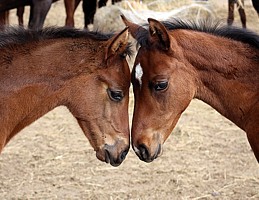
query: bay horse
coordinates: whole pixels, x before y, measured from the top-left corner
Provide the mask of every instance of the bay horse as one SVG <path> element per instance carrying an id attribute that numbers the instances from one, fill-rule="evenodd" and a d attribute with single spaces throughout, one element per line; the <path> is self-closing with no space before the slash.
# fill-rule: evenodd
<path id="1" fill-rule="evenodd" d="M 19 25 L 22 26 L 24 25 L 23 20 L 24 10 L 24 6 L 30 5 L 30 11 L 28 27 L 31 29 L 42 29 L 47 15 L 50 9 L 52 4 L 59 0 L 23 0 L 25 1 L 17 0 L 0 0 L 0 28 L 3 29 L 3 26 L 8 24 L 8 11 L 11 9 L 17 8 L 17 14 Z M 97 4 L 97 0 L 84 0 L 82 5 L 84 14 L 84 25 L 87 30 L 88 24 L 93 24 L 94 16 L 96 12 Z M 65 26 L 74 27 L 74 14 L 81 0 L 64 0 L 65 9 L 66 13 Z M 98 9 L 106 5 L 108 0 L 98 0 Z M 122 0 L 112 0 L 112 4 L 113 4 Z"/>
<path id="2" fill-rule="evenodd" d="M 122 16 L 124 22 L 129 28 L 131 35 L 136 39 L 140 46 L 137 54 L 132 72 L 132 81 L 135 100 L 134 110 L 131 133 L 132 137 L 132 145 L 134 150 L 141 160 L 148 162 L 152 161 L 160 155 L 162 151 L 162 145 L 169 136 L 177 123 L 182 113 L 188 106 L 192 99 L 196 98 L 210 105 L 220 113 L 239 127 L 246 132 L 248 140 L 251 146 L 257 160 L 259 163 L 259 36 L 256 34 L 245 29 L 224 25 L 218 23 L 204 22 L 199 24 L 192 22 L 176 20 L 169 22 L 160 22 L 154 19 L 148 18 L 148 29 L 136 24 L 132 23 Z"/>
<path id="3" fill-rule="evenodd" d="M 9 141 L 21 130 L 54 108 L 62 105 L 66 106 L 77 120 L 84 133 L 95 151 L 98 159 L 109 163 L 113 166 L 119 166 L 124 159 L 129 149 L 129 130 L 128 109 L 130 78 L 130 71 L 125 57 L 130 54 L 130 48 L 128 42 L 128 28 L 115 35 L 91 32 L 64 27 L 58 28 L 46 28 L 42 30 L 28 30 L 21 28 L 9 28 L 3 32 L 0 32 L 0 124 L 2 128 L 0 135 L 0 152 Z"/>
<path id="4" fill-rule="evenodd" d="M 46 16 L 50 9 L 52 3 L 56 2 L 58 0 L 22 0 L 24 1 L 18 0 L 0 0 L 0 25 L 2 26 L 7 24 L 6 22 L 8 18 L 8 10 L 17 8 L 17 12 L 18 20 L 20 26 L 23 26 L 23 22 L 24 6 L 30 6 L 30 11 L 28 27 L 31 29 L 42 29 Z"/>

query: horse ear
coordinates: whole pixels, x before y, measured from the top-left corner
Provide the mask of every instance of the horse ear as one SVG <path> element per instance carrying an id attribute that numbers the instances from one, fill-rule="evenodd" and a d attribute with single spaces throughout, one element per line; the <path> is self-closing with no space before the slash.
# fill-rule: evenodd
<path id="1" fill-rule="evenodd" d="M 138 40 L 138 35 L 140 35 L 140 33 L 144 33 L 142 32 L 147 33 L 148 31 L 146 29 L 139 25 L 131 22 L 123 15 L 121 15 L 121 17 L 124 23 L 128 28 L 129 26 L 129 31 L 132 36 L 134 39 Z"/>
<path id="2" fill-rule="evenodd" d="M 158 42 L 161 47 L 165 50 L 169 50 L 170 46 L 170 39 L 169 34 L 165 26 L 160 22 L 154 19 L 150 18 L 148 18 L 149 26 L 149 30 L 150 38 L 151 42 Z"/>
<path id="3" fill-rule="evenodd" d="M 128 39 L 129 35 L 128 27 L 126 27 L 126 28 L 116 35 L 110 39 L 109 38 L 108 43 L 105 54 L 105 61 L 106 61 L 110 58 L 119 54 L 123 53 L 127 47 L 128 43 Z"/>

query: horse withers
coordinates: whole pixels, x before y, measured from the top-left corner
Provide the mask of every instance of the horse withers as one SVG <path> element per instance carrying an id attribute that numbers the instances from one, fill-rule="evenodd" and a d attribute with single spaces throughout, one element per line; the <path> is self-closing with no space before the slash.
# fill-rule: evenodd
<path id="1" fill-rule="evenodd" d="M 128 43 L 128 28 L 115 35 L 105 35 L 97 33 L 67 28 L 47 28 L 40 31 L 26 30 L 22 28 L 10 28 L 0 34 L 0 122 L 2 129 L 0 136 L 0 152 L 13 136 L 14 136 L 22 129 L 56 107 L 62 105 L 66 106 L 77 120 L 84 133 L 89 140 L 96 153 L 97 158 L 114 166 L 120 165 L 124 159 L 129 149 L 129 130 L 128 109 L 130 78 L 130 72 L 129 67 L 126 61 L 126 56 L 131 52 Z"/>
<path id="2" fill-rule="evenodd" d="M 205 22 L 199 24 L 192 22 L 186 22 L 179 20 L 168 22 L 160 22 L 154 19 L 148 19 L 149 23 L 148 29 L 128 21 L 125 17 L 122 16 L 124 22 L 129 28 L 130 32 L 140 45 L 133 69 L 132 74 L 132 82 L 135 99 L 134 112 L 132 126 L 132 142 L 133 148 L 140 159 L 150 163 L 162 153 L 162 145 L 171 133 L 183 112 L 188 106 L 192 99 L 196 98 L 210 105 L 220 113 L 246 132 L 249 142 L 258 161 L 259 161 L 259 37 L 254 33 L 241 28 L 231 27 L 217 23 Z"/>

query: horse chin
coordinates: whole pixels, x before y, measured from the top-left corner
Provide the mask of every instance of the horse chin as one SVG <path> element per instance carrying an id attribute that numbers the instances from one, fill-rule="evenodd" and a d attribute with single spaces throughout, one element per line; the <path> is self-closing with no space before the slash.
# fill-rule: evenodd
<path id="1" fill-rule="evenodd" d="M 120 162 L 116 163 L 111 160 L 109 156 L 109 154 L 106 150 L 104 154 L 104 156 L 102 152 L 100 154 L 100 151 L 97 151 L 96 154 L 96 156 L 100 161 L 105 162 L 108 164 L 110 164 L 114 167 L 120 166 L 119 165 L 123 162 Z"/>
<path id="2" fill-rule="evenodd" d="M 100 151 L 96 151 L 96 156 L 100 161 L 105 162 L 108 164 L 112 164 L 110 165 L 114 166 L 110 159 L 109 154 L 107 151 L 99 150 Z M 118 164 L 119 165 L 114 165 L 116 166 L 120 165 Z"/>
<path id="3" fill-rule="evenodd" d="M 103 162 L 110 163 L 110 162 L 106 157 L 106 156 L 101 149 L 100 149 L 96 151 L 96 156 L 99 160 Z"/>

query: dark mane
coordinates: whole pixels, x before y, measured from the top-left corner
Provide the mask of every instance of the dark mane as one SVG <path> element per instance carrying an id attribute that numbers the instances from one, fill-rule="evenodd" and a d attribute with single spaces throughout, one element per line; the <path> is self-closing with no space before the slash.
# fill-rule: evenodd
<path id="1" fill-rule="evenodd" d="M 250 45 L 256 48 L 259 48 L 259 35 L 254 32 L 250 30 L 245 29 L 233 26 L 228 26 L 219 21 L 206 20 L 202 20 L 198 22 L 190 21 L 185 21 L 178 19 L 173 19 L 170 21 L 164 21 L 162 22 L 165 27 L 170 30 L 181 29 L 193 30 L 196 31 L 203 32 L 227 38 L 245 43 Z M 146 45 L 147 45 L 147 33 L 138 36 L 138 41 L 141 46 Z M 146 26 L 148 25 L 143 25 Z"/>
<path id="2" fill-rule="evenodd" d="M 6 47 L 6 46 L 14 44 L 22 44 L 34 41 L 39 41 L 45 39 L 66 38 L 84 38 L 82 37 L 91 38 L 97 40 L 101 40 L 105 41 L 112 37 L 113 34 L 102 34 L 98 32 L 93 32 L 71 28 L 65 27 L 48 27 L 41 30 L 33 30 L 25 29 L 21 27 L 8 27 L 4 31 L 0 32 L 0 48 Z"/>
<path id="3" fill-rule="evenodd" d="M 0 32 L 0 49 L 11 45 L 18 44 L 23 44 L 34 41 L 38 41 L 46 39 L 65 38 L 90 38 L 96 40 L 102 41 L 106 41 L 111 38 L 114 34 L 110 33 L 111 34 L 104 34 L 96 31 L 96 32 L 89 31 L 72 28 L 66 27 L 48 27 L 41 30 L 33 30 L 27 29 L 20 27 L 7 27 L 5 30 Z M 133 55 L 131 48 L 131 44 L 130 43 L 124 53 L 130 57 Z"/>

